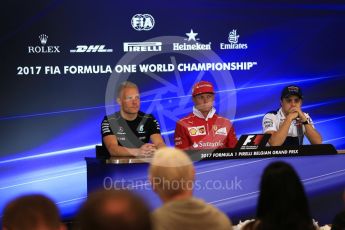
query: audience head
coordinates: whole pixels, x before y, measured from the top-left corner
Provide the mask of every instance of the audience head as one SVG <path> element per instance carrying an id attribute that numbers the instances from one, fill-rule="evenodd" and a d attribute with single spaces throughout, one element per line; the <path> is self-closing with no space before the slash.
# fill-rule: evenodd
<path id="1" fill-rule="evenodd" d="M 342 212 L 337 214 L 334 218 L 332 222 L 332 225 L 331 230 L 345 230 L 345 211 Z"/>
<path id="2" fill-rule="evenodd" d="M 4 210 L 2 219 L 3 225 L 3 229 L 8 230 L 52 230 L 65 229 L 65 227 L 60 221 L 60 217 L 58 209 L 54 203 L 48 198 L 42 195 L 27 195 L 18 198 L 14 200 L 7 204 Z"/>
<path id="3" fill-rule="evenodd" d="M 195 173 L 193 164 L 191 160 L 187 154 L 181 150 L 173 148 L 169 148 L 165 147 L 158 150 L 155 153 L 149 169 L 149 178 L 151 182 L 153 189 L 160 197 L 164 201 L 172 199 L 177 196 L 192 196 L 192 192 L 193 188 Z"/>
<path id="4" fill-rule="evenodd" d="M 128 230 L 147 230 L 151 229 L 150 211 L 146 204 L 141 198 L 126 190 L 102 190 L 90 194 L 86 201 L 79 210 L 77 217 L 75 229 L 82 230 L 111 230 L 115 229 Z"/>
<path id="5" fill-rule="evenodd" d="M 332 226 L 331 230 L 345 230 L 345 210 L 337 214 L 334 218 L 332 222 Z M 343 199 L 345 205 L 345 190 L 343 193 Z"/>
<path id="6" fill-rule="evenodd" d="M 282 162 L 275 162 L 266 167 L 261 178 L 260 192 L 257 209 L 257 217 L 260 222 L 260 229 L 314 229 L 309 210 L 307 198 L 302 184 L 299 177 L 293 168 L 289 164 Z"/>

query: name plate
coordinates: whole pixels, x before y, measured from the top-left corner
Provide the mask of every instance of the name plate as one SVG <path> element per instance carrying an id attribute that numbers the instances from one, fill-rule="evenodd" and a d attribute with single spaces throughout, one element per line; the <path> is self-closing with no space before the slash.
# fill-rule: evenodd
<path id="1" fill-rule="evenodd" d="M 311 145 L 295 146 L 283 147 L 279 146 L 277 147 L 264 147 L 256 149 L 240 149 L 236 148 L 232 149 L 228 148 L 220 149 L 198 150 L 188 150 L 187 152 L 193 161 L 208 160 L 234 159 L 260 158 L 283 157 L 299 156 L 322 155 L 334 155 L 338 153 L 332 144 L 322 144 L 320 145 Z"/>

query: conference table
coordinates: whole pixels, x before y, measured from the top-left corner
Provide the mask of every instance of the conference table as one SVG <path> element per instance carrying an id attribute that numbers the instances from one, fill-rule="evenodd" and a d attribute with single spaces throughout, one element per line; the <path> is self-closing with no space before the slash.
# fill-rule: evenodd
<path id="1" fill-rule="evenodd" d="M 289 148 L 279 148 L 269 147 L 259 150 L 239 150 L 227 149 L 187 152 L 193 160 L 196 171 L 196 178 L 194 186 L 194 195 L 216 206 L 228 215 L 234 223 L 254 217 L 259 189 L 260 177 L 265 167 L 273 161 L 283 161 L 292 165 L 298 173 L 305 187 L 313 218 L 321 224 L 330 224 L 335 214 L 343 209 L 342 196 L 345 186 L 345 155 L 343 150 L 336 151 L 329 146 L 321 145 L 319 146 L 304 146 Z M 89 193 L 98 189 L 129 189 L 143 197 L 153 210 L 162 204 L 158 197 L 152 190 L 148 178 L 148 171 L 151 158 L 117 157 L 111 157 L 107 159 L 101 158 L 85 158 L 87 165 L 87 189 Z M 266 152 L 279 153 L 271 155 Z"/>

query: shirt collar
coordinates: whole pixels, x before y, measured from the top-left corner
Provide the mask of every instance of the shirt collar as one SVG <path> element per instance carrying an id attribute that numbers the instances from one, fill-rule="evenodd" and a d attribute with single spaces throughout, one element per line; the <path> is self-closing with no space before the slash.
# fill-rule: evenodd
<path id="1" fill-rule="evenodd" d="M 212 118 L 216 111 L 216 110 L 213 106 L 212 108 L 209 112 L 206 118 L 203 115 L 194 105 L 193 108 L 193 114 L 198 117 L 206 120 L 206 121 L 210 118 Z"/>
<path id="2" fill-rule="evenodd" d="M 283 119 L 285 119 L 285 116 L 281 107 L 278 111 L 279 116 Z"/>

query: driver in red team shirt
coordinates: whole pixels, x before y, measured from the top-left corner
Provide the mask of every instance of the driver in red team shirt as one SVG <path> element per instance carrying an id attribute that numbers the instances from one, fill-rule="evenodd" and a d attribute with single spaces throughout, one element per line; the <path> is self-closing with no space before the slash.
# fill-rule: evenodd
<path id="1" fill-rule="evenodd" d="M 233 127 L 229 119 L 220 116 L 216 114 L 216 110 L 214 107 L 215 94 L 213 85 L 209 82 L 205 81 L 200 81 L 193 86 L 192 93 L 194 105 L 192 113 L 177 122 L 175 132 L 175 147 L 182 149 L 206 149 L 229 148 L 234 148 L 237 143 L 237 138 Z"/>

